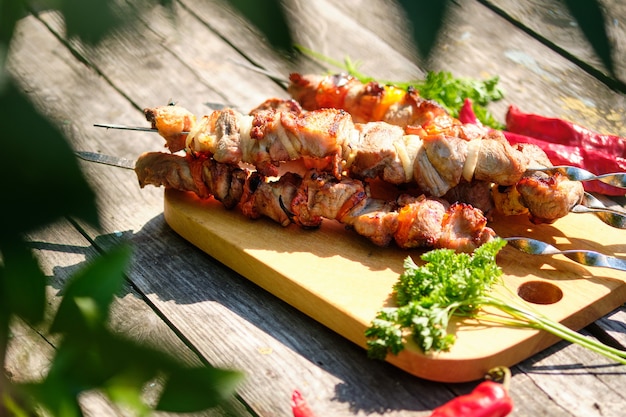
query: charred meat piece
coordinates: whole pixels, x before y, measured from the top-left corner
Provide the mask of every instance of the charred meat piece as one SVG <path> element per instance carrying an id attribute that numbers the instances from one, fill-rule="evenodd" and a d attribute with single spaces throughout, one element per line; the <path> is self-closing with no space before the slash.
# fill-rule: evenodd
<path id="1" fill-rule="evenodd" d="M 551 176 L 546 176 L 536 175 L 525 177 L 515 186 L 519 193 L 522 204 L 527 207 L 530 215 L 531 222 L 536 224 L 545 223 L 552 223 L 557 219 L 563 217 L 568 214 L 573 207 L 581 202 L 584 195 L 584 191 L 581 183 L 577 181 L 571 181 L 559 174 Z"/>
<path id="2" fill-rule="evenodd" d="M 157 129 L 160 135 L 165 139 L 167 148 L 173 153 L 177 152 L 185 148 L 186 135 L 181 132 L 189 132 L 192 127 L 196 124 L 196 116 L 184 108 L 179 106 L 172 105 L 146 109 L 145 108 L 144 113 L 146 120 L 150 122 L 153 129 Z"/>
<path id="3" fill-rule="evenodd" d="M 289 202 L 294 198 L 300 187 L 302 178 L 296 174 L 288 173 L 282 176 L 276 182 L 268 182 L 261 176 L 257 173 L 253 173 L 245 186 L 245 191 L 242 197 L 240 207 L 243 214 L 247 217 L 254 219 L 262 217 L 267 217 L 284 226 L 289 225 L 292 221 L 293 215 L 285 209 L 283 201 Z"/>
<path id="4" fill-rule="evenodd" d="M 288 99 L 270 98 L 265 101 L 250 111 L 249 114 L 253 115 L 262 111 L 271 110 L 282 112 L 290 112 L 296 114 L 301 114 L 303 110 L 299 103 L 293 99 Z"/>
<path id="5" fill-rule="evenodd" d="M 467 204 L 461 203 L 454 203 L 446 213 L 442 222 L 442 232 L 436 246 L 439 247 L 453 249 L 460 252 L 470 252 L 483 244 L 492 240 L 495 236 L 495 232 L 486 226 L 487 220 L 480 211 Z"/>
<path id="6" fill-rule="evenodd" d="M 158 152 L 149 152 L 141 155 L 136 162 L 135 171 L 142 188 L 148 185 L 160 186 L 187 191 L 192 191 L 202 198 L 213 197 L 222 203 L 226 208 L 234 208 L 239 202 L 243 193 L 243 186 L 248 175 L 247 171 L 233 165 L 221 164 L 209 158 L 189 156 L 185 157 L 177 155 Z"/>
<path id="7" fill-rule="evenodd" d="M 212 196 L 230 209 L 238 203 L 242 213 L 251 218 L 267 217 L 284 226 L 294 223 L 304 227 L 318 227 L 324 219 L 336 220 L 348 226 L 377 245 L 383 246 L 395 241 L 400 248 L 431 247 L 452 247 L 459 250 L 471 250 L 472 246 L 483 243 L 494 233 L 486 225 L 486 220 L 480 210 L 464 205 L 462 211 L 440 199 L 402 195 L 393 202 L 371 198 L 367 185 L 359 180 L 347 178 L 338 179 L 327 172 L 309 171 L 302 177 L 294 173 L 288 173 L 273 182 L 256 172 L 249 175 L 246 171 L 229 164 L 223 164 L 208 158 L 199 158 L 192 155 L 186 157 L 164 153 L 149 153 L 141 156 L 136 163 L 136 172 L 142 187 L 149 184 L 193 192 L 204 198 Z"/>
<path id="8" fill-rule="evenodd" d="M 302 105 L 305 110 L 316 110 L 326 108 L 336 108 L 344 110 L 351 114 L 355 123 L 363 123 L 381 121 L 402 127 L 411 126 L 447 126 L 458 123 L 448 114 L 446 110 L 434 101 L 424 99 L 413 89 L 406 90 L 390 85 L 383 85 L 374 81 L 363 83 L 354 77 L 346 74 L 337 74 L 324 76 L 316 75 L 304 75 L 297 73 L 292 73 L 289 78 L 290 82 L 288 89 L 289 94 Z"/>

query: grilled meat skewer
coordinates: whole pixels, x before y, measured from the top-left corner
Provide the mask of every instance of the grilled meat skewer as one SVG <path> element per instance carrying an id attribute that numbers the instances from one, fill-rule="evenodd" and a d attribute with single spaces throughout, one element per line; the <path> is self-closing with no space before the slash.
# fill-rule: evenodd
<path id="1" fill-rule="evenodd" d="M 183 129 L 194 116 L 176 106 L 164 106 L 145 110 L 146 117 L 166 140 L 166 146 L 173 152 L 183 149 L 196 153 L 208 153 L 218 162 L 237 164 L 242 162 L 254 165 L 261 174 L 271 176 L 276 175 L 278 165 L 282 162 L 301 159 L 310 167 L 329 171 L 339 179 L 343 174 L 355 178 L 379 178 L 391 184 L 398 184 L 416 182 L 425 193 L 439 198 L 462 181 L 480 180 L 507 186 L 516 184 L 522 177 L 527 168 L 527 158 L 511 146 L 502 135 L 472 126 L 462 136 L 430 135 L 406 135 L 402 128 L 382 122 L 355 124 L 348 113 L 335 109 L 325 109 L 299 114 L 287 111 L 262 110 L 252 115 L 243 115 L 230 109 L 220 110 L 203 117 L 188 130 Z"/>
<path id="2" fill-rule="evenodd" d="M 440 132 L 447 129 L 460 126 L 460 122 L 449 115 L 445 109 L 434 101 L 421 98 L 418 92 L 410 88 L 406 90 L 390 85 L 383 85 L 375 81 L 364 83 L 352 76 L 346 74 L 320 75 L 292 73 L 289 77 L 288 93 L 306 110 L 316 110 L 326 108 L 332 108 L 343 109 L 352 115 L 354 122 L 361 123 L 380 121 L 403 127 L 422 128 L 428 133 Z"/>
<path id="3" fill-rule="evenodd" d="M 142 188 L 148 184 L 194 192 L 204 198 L 212 196 L 230 209 L 238 205 L 244 215 L 251 218 L 268 217 L 284 226 L 294 223 L 304 227 L 318 227 L 324 219 L 337 220 L 379 246 L 385 246 L 394 241 L 400 248 L 431 247 L 442 247 L 465 251 L 470 251 L 495 237 L 493 230 L 486 226 L 487 220 L 481 211 L 463 203 L 450 204 L 442 199 L 403 195 L 393 201 L 372 198 L 368 187 L 363 181 L 349 178 L 338 179 L 329 173 L 310 170 L 303 176 L 290 172 L 271 182 L 258 172 L 250 172 L 235 165 L 221 163 L 207 157 L 185 156 L 155 152 L 142 154 L 136 162 L 135 170 Z"/>

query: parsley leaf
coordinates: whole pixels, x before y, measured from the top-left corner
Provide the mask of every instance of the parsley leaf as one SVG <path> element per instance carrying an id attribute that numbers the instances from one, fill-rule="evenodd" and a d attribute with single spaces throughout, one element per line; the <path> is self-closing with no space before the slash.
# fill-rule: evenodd
<path id="1" fill-rule="evenodd" d="M 419 266 L 408 256 L 404 262 L 404 270 L 394 287 L 398 307 L 381 310 L 366 333 L 368 338 L 369 356 L 376 358 L 384 358 L 388 351 L 382 347 L 387 346 L 392 353 L 397 354 L 403 347 L 403 329 L 409 329 L 412 337 L 421 349 L 426 352 L 433 350 L 448 350 L 454 342 L 454 336 L 447 333 L 448 322 L 453 314 L 471 314 L 477 307 L 482 296 L 489 292 L 503 272 L 495 263 L 495 255 L 507 243 L 501 239 L 496 239 L 479 247 L 471 256 L 466 253 L 457 253 L 450 249 L 437 249 L 424 253 L 421 258 L 426 264 Z"/>
<path id="2" fill-rule="evenodd" d="M 496 254 L 507 244 L 502 238 L 496 238 L 475 250 L 473 254 L 457 253 L 449 249 L 437 249 L 424 253 L 420 258 L 426 263 L 419 266 L 408 256 L 404 262 L 404 271 L 394 285 L 397 306 L 380 309 L 365 333 L 367 340 L 368 356 L 375 359 L 383 359 L 390 353 L 396 355 L 404 349 L 407 338 L 412 339 L 423 352 L 450 350 L 455 341 L 455 336 L 447 332 L 449 321 L 453 316 L 474 317 L 479 315 L 483 322 L 491 321 L 498 324 L 544 330 L 570 342 L 578 344 L 622 364 L 626 364 L 626 352 L 586 337 L 536 312 L 527 310 L 514 304 L 513 299 L 499 299 L 491 294 L 492 287 L 501 280 L 502 270 L 496 263 Z M 494 307 L 506 315 L 494 315 L 481 310 L 486 306 Z"/>

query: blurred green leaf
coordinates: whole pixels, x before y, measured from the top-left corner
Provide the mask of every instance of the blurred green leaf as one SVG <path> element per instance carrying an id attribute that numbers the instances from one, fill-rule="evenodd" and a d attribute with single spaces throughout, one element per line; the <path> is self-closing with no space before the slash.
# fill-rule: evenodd
<path id="1" fill-rule="evenodd" d="M 148 380 L 142 372 L 136 372 L 136 369 L 130 369 L 116 375 L 107 381 L 104 390 L 108 397 L 116 404 L 123 404 L 129 407 L 135 411 L 137 415 L 142 416 L 150 414 L 152 410 L 143 400 L 143 388 Z"/>
<path id="2" fill-rule="evenodd" d="M 76 417 L 82 417 L 83 415 L 78 399 L 77 395 L 73 395 L 68 392 L 64 384 L 60 384 L 55 381 L 48 379 L 42 382 L 34 382 L 18 386 L 19 389 L 27 394 L 37 405 L 40 410 L 42 406 L 49 411 L 51 416 Z"/>
<path id="3" fill-rule="evenodd" d="M 46 279 L 31 251 L 25 245 L 21 239 L 16 239 L 0 248 L 4 262 L 0 267 L 0 301 L 2 309 L 18 315 L 31 324 L 35 324 L 43 320 L 46 303 L 46 296 L 45 291 Z"/>
<path id="4" fill-rule="evenodd" d="M 412 34 L 422 58 L 427 58 L 435 45 L 439 34 L 444 24 L 444 17 L 449 4 L 453 0 L 439 0 L 435 1 L 429 0 L 398 0 L 412 24 Z"/>
<path id="5" fill-rule="evenodd" d="M 55 10 L 61 13 L 64 19 L 67 34 L 67 38 L 76 38 L 88 43 L 95 44 L 99 42 L 114 29 L 133 24 L 138 16 L 138 11 L 157 4 L 170 8 L 173 0 L 137 0 L 124 2 L 111 0 L 42 0 L 34 1 L 25 1 L 33 11 L 38 12 L 42 10 Z"/>
<path id="6" fill-rule="evenodd" d="M 58 129 L 42 116 L 13 84 L 10 83 L 0 90 L 0 124 L 3 128 L 0 144 L 2 151 L 0 155 L 0 178 L 4 178 L 2 193 L 7 197 L 3 199 L 3 216 L 0 216 L 0 241 L 11 239 L 16 235 L 38 228 L 54 221 L 62 216 L 75 216 L 97 226 L 99 223 L 94 194 L 82 175 L 73 152 Z"/>
<path id="7" fill-rule="evenodd" d="M 4 70 L 10 42 L 17 22 L 26 12 L 21 2 L 14 0 L 0 0 L 0 91 L 2 90 L 3 86 L 7 81 L 7 75 Z"/>
<path id="8" fill-rule="evenodd" d="M 131 254 L 130 247 L 122 246 L 97 258 L 88 266 L 76 274 L 66 286 L 62 301 L 49 331 L 65 333 L 78 330 L 91 329 L 104 324 L 108 318 L 109 307 L 115 294 L 120 290 L 124 281 L 124 271 L 128 265 Z"/>
<path id="9" fill-rule="evenodd" d="M 280 0 L 227 0 L 231 5 L 262 32 L 273 47 L 284 52 L 291 52 L 293 45 L 292 37 L 282 5 Z"/>
<path id="10" fill-rule="evenodd" d="M 598 0 L 563 0 L 596 53 L 608 70 L 611 75 L 615 76 L 615 69 L 611 51 L 612 47 L 606 31 L 606 22 L 602 8 Z"/>
<path id="11" fill-rule="evenodd" d="M 177 370 L 169 376 L 164 390 L 157 406 L 157 410 L 181 413 L 198 411 L 216 406 L 223 402 L 232 395 L 236 387 L 244 377 L 239 372 L 206 367 L 208 368 L 190 368 Z"/>
<path id="12" fill-rule="evenodd" d="M 66 29 L 68 37 L 78 37 L 82 40 L 92 43 L 97 43 L 113 28 L 118 27 L 128 21 L 132 14 L 120 13 L 119 9 L 115 9 L 115 2 L 109 1 L 62 0 L 59 4 L 59 11 L 63 14 L 65 21 Z"/>

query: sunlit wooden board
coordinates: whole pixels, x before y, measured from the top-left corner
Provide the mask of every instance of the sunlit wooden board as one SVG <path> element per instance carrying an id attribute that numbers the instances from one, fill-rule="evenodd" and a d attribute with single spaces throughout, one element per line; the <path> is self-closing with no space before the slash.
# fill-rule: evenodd
<path id="1" fill-rule="evenodd" d="M 215 200 L 201 200 L 191 193 L 167 190 L 165 194 L 164 220 L 181 236 L 208 254 L 311 317 L 353 342 L 365 348 L 365 331 L 380 308 L 393 304 L 392 287 L 402 270 L 403 260 L 410 255 L 418 261 L 421 251 L 404 251 L 394 247 L 380 248 L 334 221 L 326 221 L 319 230 L 303 230 L 294 225 L 284 228 L 268 220 L 249 220 L 236 210 L 226 210 Z M 549 257 L 528 255 L 506 246 L 499 255 L 498 262 L 503 269 L 505 286 L 495 289 L 499 294 L 578 330 L 626 302 L 626 272 L 580 265 L 560 256 Z M 490 367 L 501 365 L 510 366 L 527 358 L 558 341 L 554 336 L 538 331 L 472 322 L 454 322 L 449 330 L 455 332 L 458 340 L 449 352 L 425 355 L 412 345 L 397 356 L 388 355 L 389 362 L 410 373 L 426 379 L 445 382 L 459 382 L 480 379 Z M 491 225 L 500 236 L 529 236 L 555 244 L 564 249 L 576 248 L 597 250 L 610 255 L 626 257 L 626 231 L 609 227 L 591 214 L 571 214 L 551 225 L 533 225 L 523 216 L 497 220 Z M 526 303 L 516 294 L 521 286 L 529 286 L 548 298 L 549 304 Z"/>

